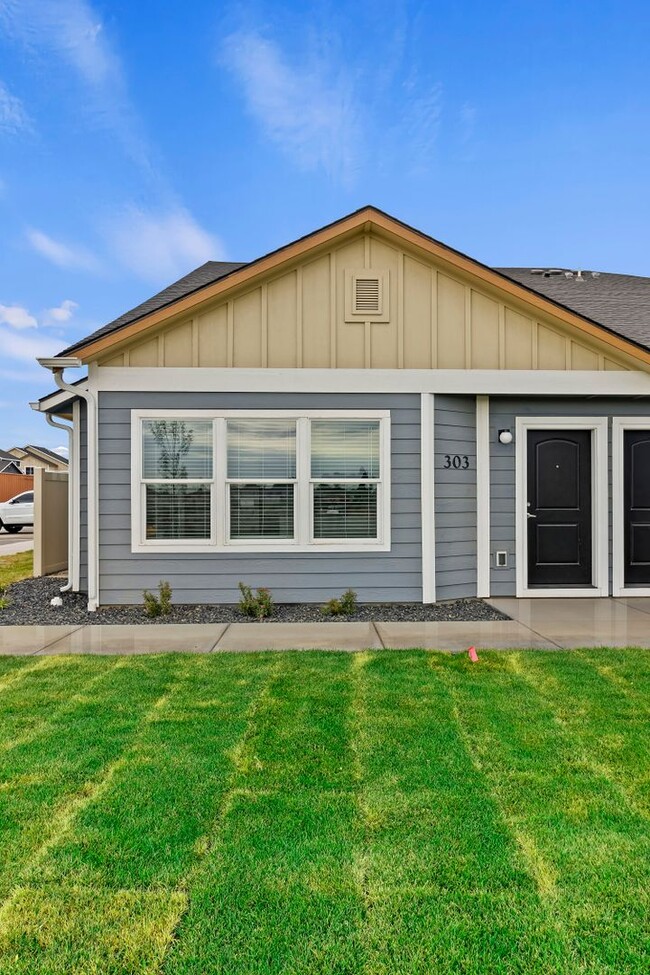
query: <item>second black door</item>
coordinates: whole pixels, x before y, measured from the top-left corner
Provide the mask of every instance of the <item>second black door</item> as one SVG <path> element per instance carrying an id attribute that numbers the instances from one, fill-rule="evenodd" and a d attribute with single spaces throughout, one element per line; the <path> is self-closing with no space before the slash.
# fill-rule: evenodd
<path id="1" fill-rule="evenodd" d="M 625 559 L 624 585 L 646 586 L 650 584 L 650 430 L 626 430 L 624 435 L 625 535 L 624 543 Z"/>
<path id="2" fill-rule="evenodd" d="M 528 587 L 546 586 L 552 587 L 591 586 L 592 579 L 591 431 L 529 430 L 528 434 L 527 453 L 527 475 Z"/>

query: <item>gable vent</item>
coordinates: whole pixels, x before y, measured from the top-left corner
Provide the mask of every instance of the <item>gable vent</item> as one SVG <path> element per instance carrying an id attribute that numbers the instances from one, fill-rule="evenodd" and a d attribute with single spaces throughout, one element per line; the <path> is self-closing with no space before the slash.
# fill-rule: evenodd
<path id="1" fill-rule="evenodd" d="M 359 277 L 355 278 L 354 305 L 355 312 L 359 314 L 366 313 L 379 313 L 381 310 L 381 302 L 380 281 L 378 277 Z"/>
<path id="2" fill-rule="evenodd" d="M 349 322 L 388 322 L 390 309 L 389 284 L 389 273 L 387 269 L 367 268 L 363 269 L 345 269 L 345 320 Z"/>

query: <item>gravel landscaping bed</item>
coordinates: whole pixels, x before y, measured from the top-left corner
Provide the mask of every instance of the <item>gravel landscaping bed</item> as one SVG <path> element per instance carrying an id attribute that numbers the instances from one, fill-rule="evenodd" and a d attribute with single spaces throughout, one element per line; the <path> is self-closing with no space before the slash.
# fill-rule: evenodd
<path id="1" fill-rule="evenodd" d="M 103 608 L 94 613 L 89 613 L 86 608 L 86 595 L 78 593 L 60 593 L 60 587 L 66 582 L 64 577 L 45 577 L 37 579 L 27 579 L 9 586 L 5 594 L 8 604 L 5 609 L 0 609 L 0 625 L 103 624 L 149 624 L 251 622 L 240 611 L 237 605 L 175 605 L 170 614 L 153 619 L 146 617 L 142 606 L 120 606 Z M 277 604 L 268 622 L 331 622 L 368 621 L 403 622 L 438 621 L 496 621 L 510 618 L 478 599 L 468 598 L 423 605 L 418 603 L 370 604 L 359 604 L 354 614 L 347 616 L 325 616 L 317 604 Z M 57 608 L 50 606 L 50 599 L 60 595 L 64 604 Z"/>

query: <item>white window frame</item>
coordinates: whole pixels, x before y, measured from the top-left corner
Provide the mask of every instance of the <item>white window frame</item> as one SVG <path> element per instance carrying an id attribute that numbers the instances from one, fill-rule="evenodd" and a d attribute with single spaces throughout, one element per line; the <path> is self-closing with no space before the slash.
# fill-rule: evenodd
<path id="1" fill-rule="evenodd" d="M 136 553 L 217 553 L 234 552 L 259 554 L 269 552 L 382 552 L 391 550 L 391 434 L 389 410 L 213 410 L 195 409 L 174 409 L 131 409 L 131 552 Z M 142 470 L 142 421 L 152 419 L 213 420 L 214 464 L 211 499 L 211 538 L 206 540 L 160 539 L 144 538 L 145 518 Z M 229 519 L 226 420 L 235 419 L 296 419 L 296 477 L 294 494 L 295 539 L 229 539 Z M 313 539 L 312 487 L 310 444 L 310 423 L 312 419 L 346 419 L 351 420 L 378 419 L 380 423 L 380 478 L 377 495 L 377 539 Z M 252 477 L 246 483 L 259 483 Z M 335 483 L 341 483 L 346 479 L 337 479 Z"/>
<path id="2" fill-rule="evenodd" d="M 607 597 L 609 591 L 608 538 L 608 417 L 541 417 L 516 417 L 516 597 L 538 598 Z M 591 430 L 592 536 L 592 587 L 529 588 L 527 579 L 528 569 L 527 467 L 527 432 L 536 429 L 561 430 Z"/>
<path id="3" fill-rule="evenodd" d="M 627 417 L 615 416 L 612 420 L 612 543 L 613 595 L 621 597 L 630 596 L 650 596 L 650 587 L 625 586 L 624 577 L 624 530 L 625 526 L 624 461 L 624 431 L 629 430 L 650 430 L 650 417 Z"/>

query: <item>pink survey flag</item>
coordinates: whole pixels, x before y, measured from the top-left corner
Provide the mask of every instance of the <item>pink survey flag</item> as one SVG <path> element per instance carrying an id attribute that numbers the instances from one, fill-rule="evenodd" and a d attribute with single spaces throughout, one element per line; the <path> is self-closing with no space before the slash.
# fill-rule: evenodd
<path id="1" fill-rule="evenodd" d="M 478 662 L 478 656 L 476 650 L 474 646 L 472 646 L 468 649 L 468 653 L 469 659 L 473 662 Z"/>

